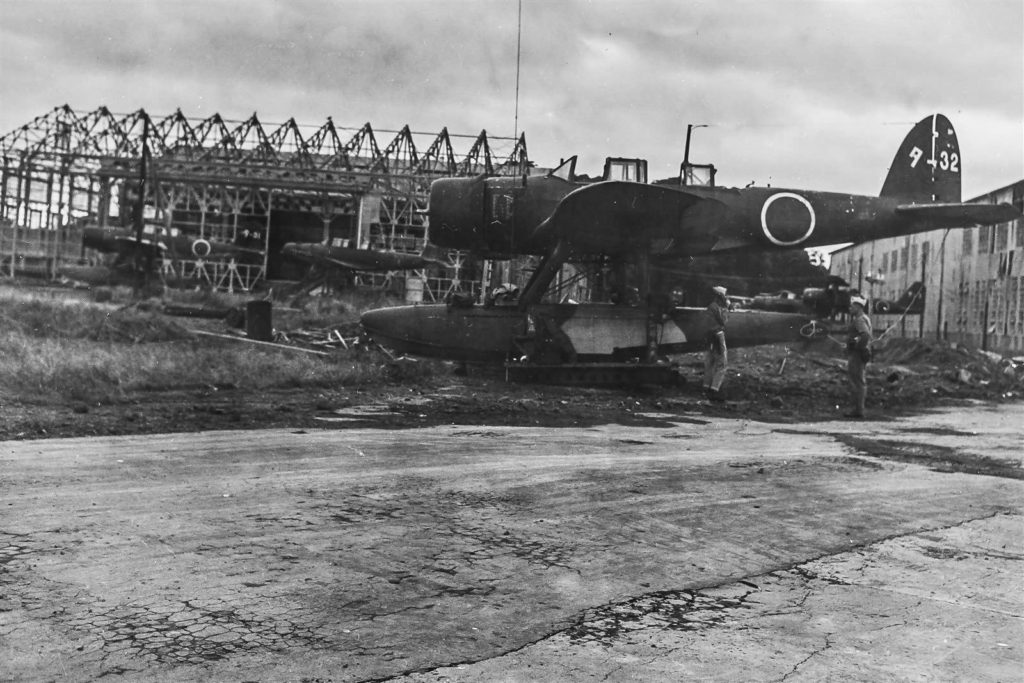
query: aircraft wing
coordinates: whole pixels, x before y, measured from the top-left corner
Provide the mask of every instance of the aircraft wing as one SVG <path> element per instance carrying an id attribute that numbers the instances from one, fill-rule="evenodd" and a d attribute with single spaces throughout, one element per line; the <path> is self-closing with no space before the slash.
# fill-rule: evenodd
<path id="1" fill-rule="evenodd" d="M 910 218 L 935 223 L 941 226 L 967 226 L 975 224 L 980 224 L 984 225 L 1011 221 L 1021 218 L 1021 214 L 1010 204 L 951 203 L 941 204 L 907 204 L 897 206 L 896 210 L 897 214 Z"/>
<path id="2" fill-rule="evenodd" d="M 356 271 L 382 271 L 419 269 L 434 266 L 445 266 L 443 262 L 419 255 L 376 250 L 338 247 L 328 247 L 317 244 L 297 244 L 289 243 L 282 249 L 285 255 L 312 263 Z"/>
<path id="3" fill-rule="evenodd" d="M 104 229 L 97 226 L 85 227 L 83 232 L 82 243 L 85 248 L 95 249 L 104 253 L 123 252 L 134 249 L 149 252 L 155 255 L 161 255 L 168 247 L 161 241 L 153 240 L 145 237 L 140 241 L 133 232 L 123 229 Z"/>
<path id="4" fill-rule="evenodd" d="M 394 269 L 385 266 L 377 259 L 369 259 L 365 261 L 361 261 L 356 259 L 345 259 L 329 257 L 323 257 L 321 260 L 323 264 L 331 265 L 337 267 L 357 271 L 371 272 L 372 271 L 385 271 Z"/>
<path id="5" fill-rule="evenodd" d="M 162 242 L 147 239 L 137 240 L 134 236 L 117 236 L 113 238 L 120 250 L 138 249 L 156 255 L 162 255 L 168 247 Z"/>
<path id="6" fill-rule="evenodd" d="M 411 254 L 406 254 L 365 250 L 367 254 L 350 257 L 327 257 L 326 261 L 339 267 L 362 271 L 382 271 L 420 269 L 443 264 L 441 262 Z"/>
<path id="7" fill-rule="evenodd" d="M 723 203 L 678 188 L 623 181 L 608 181 L 585 186 L 571 192 L 561 200 L 552 214 L 537 229 L 537 237 L 544 238 L 566 239 L 576 252 L 599 253 L 616 253 L 645 246 L 649 249 L 655 240 L 715 241 L 714 230 L 728 210 Z"/>

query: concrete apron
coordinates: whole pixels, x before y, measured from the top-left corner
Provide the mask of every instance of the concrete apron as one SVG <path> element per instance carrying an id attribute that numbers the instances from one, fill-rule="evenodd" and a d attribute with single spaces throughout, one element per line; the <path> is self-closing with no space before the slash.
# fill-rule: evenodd
<path id="1" fill-rule="evenodd" d="M 1021 671 L 1024 606 L 1020 562 L 1024 558 L 1021 405 L 961 409 L 894 421 L 774 425 L 750 421 L 652 416 L 652 426 L 555 429 L 453 426 L 403 430 L 248 431 L 0 443 L 0 679 L 274 680 L 312 678 L 327 680 L 661 680 L 794 680 L 902 678 L 1008 680 Z"/>

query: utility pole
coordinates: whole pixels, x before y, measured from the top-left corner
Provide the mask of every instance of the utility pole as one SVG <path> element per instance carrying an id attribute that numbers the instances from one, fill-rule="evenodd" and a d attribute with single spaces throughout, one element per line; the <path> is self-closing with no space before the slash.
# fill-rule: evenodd
<path id="1" fill-rule="evenodd" d="M 135 269 L 135 298 L 141 298 L 148 282 L 149 272 L 152 265 L 152 254 L 143 254 L 142 242 L 144 233 L 144 211 L 147 186 L 149 148 L 148 144 L 149 126 L 149 117 L 142 110 L 143 120 L 143 130 L 141 144 L 141 158 L 137 189 L 132 216 L 135 229 L 135 256 L 133 265 Z"/>

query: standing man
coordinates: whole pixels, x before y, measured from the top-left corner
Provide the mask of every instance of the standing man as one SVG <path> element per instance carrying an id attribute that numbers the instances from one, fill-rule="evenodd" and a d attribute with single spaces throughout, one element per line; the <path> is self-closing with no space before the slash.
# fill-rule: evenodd
<path id="1" fill-rule="evenodd" d="M 865 312 L 866 299 L 857 292 L 850 297 L 850 310 L 851 314 L 847 342 L 848 374 L 854 406 L 852 412 L 846 414 L 847 417 L 860 418 L 865 418 L 866 389 L 866 367 L 871 358 L 872 324 Z"/>
<path id="2" fill-rule="evenodd" d="M 711 326 L 707 338 L 707 346 L 705 356 L 703 385 L 708 398 L 713 401 L 722 401 L 720 388 L 724 379 L 727 365 L 727 352 L 725 334 L 725 328 L 728 317 L 728 304 L 726 296 L 727 290 L 719 285 L 712 288 L 714 298 L 706 309 L 709 317 Z"/>

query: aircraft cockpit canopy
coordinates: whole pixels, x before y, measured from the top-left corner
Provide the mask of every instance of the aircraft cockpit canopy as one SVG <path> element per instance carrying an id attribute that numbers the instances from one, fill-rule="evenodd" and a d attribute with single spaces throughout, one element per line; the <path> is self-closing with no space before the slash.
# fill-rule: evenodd
<path id="1" fill-rule="evenodd" d="M 600 180 L 607 181 L 612 180 L 644 183 L 648 183 L 648 167 L 646 159 L 632 158 L 608 157 L 605 162 L 603 174 Z M 557 167 L 547 173 L 547 177 L 554 177 L 571 182 L 591 182 L 595 180 L 586 175 L 577 177 L 576 170 L 577 156 L 574 155 L 568 159 L 562 160 Z"/>
<path id="2" fill-rule="evenodd" d="M 694 164 L 684 161 L 680 167 L 680 184 L 686 186 L 694 186 L 715 187 L 715 175 L 717 170 L 713 164 Z"/>
<path id="3" fill-rule="evenodd" d="M 605 181 L 611 180 L 647 183 L 647 161 L 643 159 L 633 158 L 614 158 L 610 157 L 606 159 L 603 177 Z"/>

